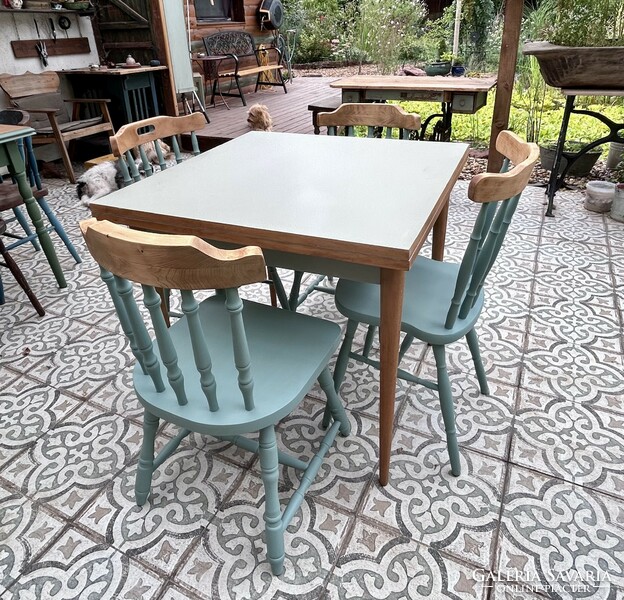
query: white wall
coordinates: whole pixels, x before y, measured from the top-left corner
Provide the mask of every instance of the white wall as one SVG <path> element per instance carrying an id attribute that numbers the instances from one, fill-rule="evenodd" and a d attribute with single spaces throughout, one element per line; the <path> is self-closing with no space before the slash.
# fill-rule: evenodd
<path id="1" fill-rule="evenodd" d="M 58 15 L 54 13 L 36 13 L 14 10 L 0 12 L 0 73 L 20 74 L 26 71 L 38 73 L 44 70 L 57 70 L 84 67 L 92 63 L 99 63 L 90 17 L 81 17 L 68 11 L 61 13 L 70 19 L 71 27 L 65 31 L 60 29 L 58 22 Z M 53 18 L 58 39 L 65 38 L 86 37 L 89 41 L 91 52 L 87 54 L 77 54 L 48 57 L 48 67 L 43 67 L 38 57 L 17 59 L 13 54 L 10 42 L 16 40 L 32 40 L 37 39 L 34 21 L 36 19 L 41 37 L 45 40 L 47 45 L 53 45 L 53 41 L 49 23 L 49 17 Z M 8 105 L 6 95 L 0 90 L 0 108 Z"/>

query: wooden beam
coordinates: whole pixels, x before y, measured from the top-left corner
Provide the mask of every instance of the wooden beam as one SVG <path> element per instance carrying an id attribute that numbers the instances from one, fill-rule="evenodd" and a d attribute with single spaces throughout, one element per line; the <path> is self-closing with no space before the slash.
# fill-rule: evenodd
<path id="1" fill-rule="evenodd" d="M 45 43 L 48 56 L 52 56 L 87 53 L 91 52 L 88 38 L 84 37 L 78 38 L 59 38 L 55 40 L 47 39 L 41 40 L 37 39 L 27 40 L 18 40 L 10 42 L 15 58 L 38 57 L 37 45 L 42 42 Z"/>
<path id="2" fill-rule="evenodd" d="M 148 25 L 148 20 L 142 15 L 136 11 L 127 4 L 121 0 L 109 0 L 111 4 L 116 6 L 123 12 L 130 16 L 135 20 L 140 23 Z"/>
<path id="3" fill-rule="evenodd" d="M 495 101 L 492 121 L 487 171 L 492 172 L 500 171 L 504 157 L 496 151 L 495 142 L 499 132 L 508 127 L 518 50 L 523 10 L 523 0 L 506 0 L 504 19 L 504 25 L 501 48 Z"/>
<path id="4" fill-rule="evenodd" d="M 128 30 L 130 29 L 135 30 L 140 29 L 149 30 L 149 25 L 147 24 L 138 23 L 133 21 L 129 21 L 125 22 L 109 23 L 104 23 L 100 25 L 100 30 Z"/>
<path id="5" fill-rule="evenodd" d="M 106 50 L 113 49 L 152 49 L 155 45 L 150 41 L 144 42 L 134 41 L 132 42 L 104 42 L 102 47 Z"/>
<path id="6" fill-rule="evenodd" d="M 176 94 L 168 37 L 164 15 L 164 8 L 163 4 L 164 0 L 158 0 L 151 12 L 152 39 L 161 63 L 169 67 L 167 72 L 162 74 L 162 90 L 163 98 L 166 114 L 172 116 L 179 116 L 179 111 Z"/>

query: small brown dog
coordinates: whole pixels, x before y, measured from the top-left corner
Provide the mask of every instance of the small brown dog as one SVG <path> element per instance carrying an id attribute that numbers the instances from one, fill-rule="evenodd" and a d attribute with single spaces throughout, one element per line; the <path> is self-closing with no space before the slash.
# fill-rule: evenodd
<path id="1" fill-rule="evenodd" d="M 266 131 L 272 131 L 272 126 L 273 122 L 268 110 L 267 106 L 259 104 L 254 104 L 249 109 L 247 115 L 247 121 L 251 130 Z"/>

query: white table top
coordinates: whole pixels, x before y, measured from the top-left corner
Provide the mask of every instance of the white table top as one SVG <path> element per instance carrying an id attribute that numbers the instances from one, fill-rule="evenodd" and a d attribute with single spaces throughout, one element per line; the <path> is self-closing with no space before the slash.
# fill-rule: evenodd
<path id="1" fill-rule="evenodd" d="M 281 133 L 251 132 L 165 171 L 91 203 L 94 216 L 138 227 L 172 233 L 192 233 L 207 239 L 244 244 L 255 244 L 264 248 L 340 260 L 365 265 L 405 270 L 409 268 L 465 163 L 469 146 L 465 144 L 354 138 Z"/>

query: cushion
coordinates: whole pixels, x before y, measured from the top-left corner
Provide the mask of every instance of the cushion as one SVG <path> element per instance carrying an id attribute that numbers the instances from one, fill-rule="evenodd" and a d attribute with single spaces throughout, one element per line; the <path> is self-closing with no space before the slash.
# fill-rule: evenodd
<path id="1" fill-rule="evenodd" d="M 52 108 L 56 109 L 56 118 L 59 123 L 64 123 L 69 121 L 69 116 L 67 112 L 67 108 L 59 92 L 50 92 L 18 99 L 12 101 L 15 107 L 22 109 L 30 113 L 31 119 L 31 125 L 37 132 L 46 127 L 51 130 L 49 127 L 49 121 L 45 113 L 37 113 L 29 112 L 33 109 Z"/>

